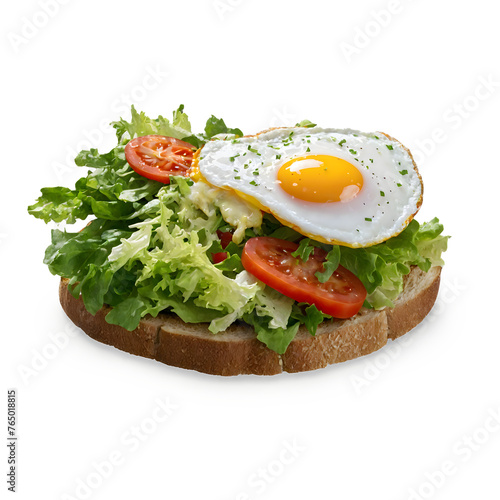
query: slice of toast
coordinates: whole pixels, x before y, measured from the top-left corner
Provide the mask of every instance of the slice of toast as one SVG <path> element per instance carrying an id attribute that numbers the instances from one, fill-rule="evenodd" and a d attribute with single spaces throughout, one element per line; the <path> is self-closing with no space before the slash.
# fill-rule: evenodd
<path id="1" fill-rule="evenodd" d="M 106 306 L 93 316 L 85 308 L 81 298 L 75 299 L 67 289 L 68 280 L 62 279 L 60 285 L 60 299 L 62 307 L 70 319 L 87 334 L 94 339 L 135 355 L 151 358 L 170 365 L 216 375 L 231 375 L 246 374 L 271 375 L 283 372 L 298 372 L 312 370 L 365 355 L 382 348 L 389 339 L 395 339 L 409 331 L 422 321 L 432 308 L 438 293 L 441 267 L 433 267 L 426 273 L 415 266 L 405 278 L 404 290 L 395 302 L 395 307 L 376 311 L 364 308 L 354 317 L 346 320 L 334 320 L 322 322 L 315 336 L 310 335 L 306 328 L 302 325 L 284 355 L 280 355 L 269 349 L 257 339 L 253 328 L 243 323 L 233 324 L 224 332 L 215 335 L 208 331 L 207 324 L 187 324 L 173 314 L 161 314 L 154 318 L 148 315 L 142 319 L 138 328 L 130 332 L 119 326 L 108 324 L 104 319 L 110 308 Z"/>

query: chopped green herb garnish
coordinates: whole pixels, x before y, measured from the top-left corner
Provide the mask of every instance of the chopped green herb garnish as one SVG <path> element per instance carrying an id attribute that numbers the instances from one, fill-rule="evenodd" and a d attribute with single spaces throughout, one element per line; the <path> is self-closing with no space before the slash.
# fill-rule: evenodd
<path id="1" fill-rule="evenodd" d="M 408 172 L 406 169 L 399 172 L 401 175 L 407 175 L 408 173 Z"/>
<path id="2" fill-rule="evenodd" d="M 311 151 L 309 147 L 308 147 L 306 151 L 306 152 L 310 152 Z"/>
<path id="3" fill-rule="evenodd" d="M 401 183 L 397 183 L 397 187 L 401 187 L 403 185 Z"/>
<path id="4" fill-rule="evenodd" d="M 277 154 L 279 155 L 276 155 L 276 159 L 278 159 L 278 161 L 281 157 L 281 154 Z"/>
<path id="5" fill-rule="evenodd" d="M 356 151 L 352 149 L 350 149 L 349 152 L 353 155 L 357 154 L 357 151 Z"/>
<path id="6" fill-rule="evenodd" d="M 249 184 L 256 186 L 260 185 L 254 180 L 252 181 L 250 181 Z"/>
<path id="7" fill-rule="evenodd" d="M 343 146 L 343 145 L 346 141 L 347 140 L 343 139 L 339 142 L 339 146 Z"/>
<path id="8" fill-rule="evenodd" d="M 238 154 L 234 155 L 235 156 L 229 158 L 231 162 L 234 162 L 236 157 L 240 156 L 240 154 Z"/>
<path id="9" fill-rule="evenodd" d="M 372 220 L 372 218 L 365 218 L 365 221 L 367 221 L 371 222 Z"/>
<path id="10" fill-rule="evenodd" d="M 380 191 L 380 195 L 383 197 L 385 197 L 385 193 L 382 191 Z"/>
<path id="11" fill-rule="evenodd" d="M 393 150 L 393 146 L 391 145 L 386 145 L 387 149 L 389 150 Z"/>

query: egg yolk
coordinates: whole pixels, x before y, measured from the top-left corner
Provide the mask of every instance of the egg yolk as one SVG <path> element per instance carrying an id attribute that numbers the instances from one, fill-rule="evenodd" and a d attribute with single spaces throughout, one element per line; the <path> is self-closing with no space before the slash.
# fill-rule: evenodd
<path id="1" fill-rule="evenodd" d="M 319 203 L 346 202 L 351 200 L 359 193 L 363 186 L 363 178 L 361 173 L 354 165 L 343 159 L 328 155 L 309 155 L 294 158 L 288 161 L 280 167 L 277 178 L 282 189 L 293 197 L 306 201 Z"/>

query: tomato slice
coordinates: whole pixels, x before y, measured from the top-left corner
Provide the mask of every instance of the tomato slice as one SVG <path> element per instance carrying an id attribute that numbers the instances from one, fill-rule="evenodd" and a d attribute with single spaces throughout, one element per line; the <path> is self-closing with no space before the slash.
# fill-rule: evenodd
<path id="1" fill-rule="evenodd" d="M 134 171 L 146 178 L 169 184 L 171 175 L 177 175 L 186 176 L 192 162 L 195 147 L 188 143 L 175 138 L 157 135 L 149 135 L 132 139 L 125 147 L 125 153 L 126 159 Z"/>
<path id="2" fill-rule="evenodd" d="M 348 318 L 354 316 L 360 309 L 366 297 L 367 293 L 361 281 L 352 273 L 340 265 L 327 282 L 321 283 L 314 274 L 318 271 L 322 272 L 327 253 L 320 248 L 316 248 L 307 261 L 303 262 L 300 258 L 293 257 L 292 253 L 298 248 L 298 244 L 280 239 L 269 237 L 255 237 L 249 239 L 245 245 L 242 255 L 242 263 L 245 269 L 267 285 L 287 296 L 297 301 L 316 305 L 319 310 L 336 318 Z"/>

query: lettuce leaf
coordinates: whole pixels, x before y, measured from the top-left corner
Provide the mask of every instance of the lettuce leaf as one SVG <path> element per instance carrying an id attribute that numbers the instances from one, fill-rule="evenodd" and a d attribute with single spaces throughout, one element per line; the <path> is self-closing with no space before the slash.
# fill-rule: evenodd
<path id="1" fill-rule="evenodd" d="M 56 229 L 52 231 L 52 243 L 46 250 L 44 261 L 48 266 L 51 273 L 69 279 L 72 293 L 76 298 L 81 294 L 88 311 L 94 314 L 104 305 L 104 297 L 107 293 L 111 283 L 115 277 L 110 265 L 107 260 L 112 249 L 123 238 L 129 237 L 131 232 L 124 223 L 118 224 L 108 221 L 96 219 L 78 233 L 70 233 Z"/>
<path id="2" fill-rule="evenodd" d="M 65 221 L 72 224 L 78 219 L 85 219 L 91 212 L 91 207 L 77 196 L 77 192 L 64 187 L 41 188 L 42 196 L 38 198 L 36 203 L 28 207 L 29 213 L 34 216 L 43 220 L 47 223 L 51 221 L 58 222 Z"/>
<path id="3" fill-rule="evenodd" d="M 130 122 L 122 119 L 112 124 L 116 131 L 118 141 L 121 142 L 124 138 L 129 140 L 135 137 L 139 137 L 152 134 L 161 135 L 182 139 L 187 136 L 191 135 L 191 126 L 187 114 L 184 113 L 184 106 L 180 105 L 178 109 L 173 112 L 172 122 L 160 115 L 157 119 L 152 119 L 146 116 L 144 112 L 137 112 L 133 105 L 131 111 L 132 116 Z"/>
<path id="4" fill-rule="evenodd" d="M 124 146 L 118 146 L 108 153 L 100 155 L 95 149 L 81 151 L 75 160 L 77 165 L 91 168 L 86 177 L 82 177 L 77 181 L 73 190 L 64 187 L 42 188 L 42 194 L 34 205 L 28 206 L 28 212 L 32 215 L 45 221 L 64 222 L 72 224 L 79 220 L 85 220 L 90 214 L 101 219 L 114 220 L 123 220 L 144 217 L 158 206 L 156 197 L 158 192 L 164 184 L 144 178 L 131 169 L 125 159 Z"/>
<path id="5" fill-rule="evenodd" d="M 398 235 L 382 243 L 370 247 L 354 249 L 340 246 L 341 252 L 340 264 L 350 270 L 360 279 L 367 290 L 368 294 L 365 305 L 377 309 L 394 306 L 394 301 L 403 290 L 403 277 L 410 272 L 411 266 L 417 265 L 424 271 L 428 271 L 433 265 L 442 265 L 441 253 L 446 250 L 449 236 L 442 236 L 443 227 L 435 217 L 430 222 L 420 225 L 416 220 L 412 220 L 405 230 Z"/>
<path id="6" fill-rule="evenodd" d="M 269 321 L 271 320 L 267 317 L 263 317 L 253 314 L 244 315 L 244 321 L 254 327 L 257 334 L 257 339 L 264 343 L 268 348 L 280 354 L 284 354 L 288 346 L 295 336 L 300 326 L 300 321 L 291 321 L 290 325 L 285 328 L 270 328 Z"/>
<path id="7" fill-rule="evenodd" d="M 233 134 L 239 136 L 243 136 L 243 132 L 237 128 L 228 128 L 225 123 L 223 119 L 219 119 L 212 115 L 207 121 L 205 128 L 205 138 L 210 139 L 217 135 L 222 134 Z"/>
<path id="8" fill-rule="evenodd" d="M 223 119 L 219 119 L 213 115 L 207 120 L 203 134 L 195 134 L 183 137 L 183 140 L 190 143 L 199 148 L 214 137 L 219 135 L 236 136 L 243 136 L 243 132 L 237 128 L 231 128 L 227 127 Z"/>

